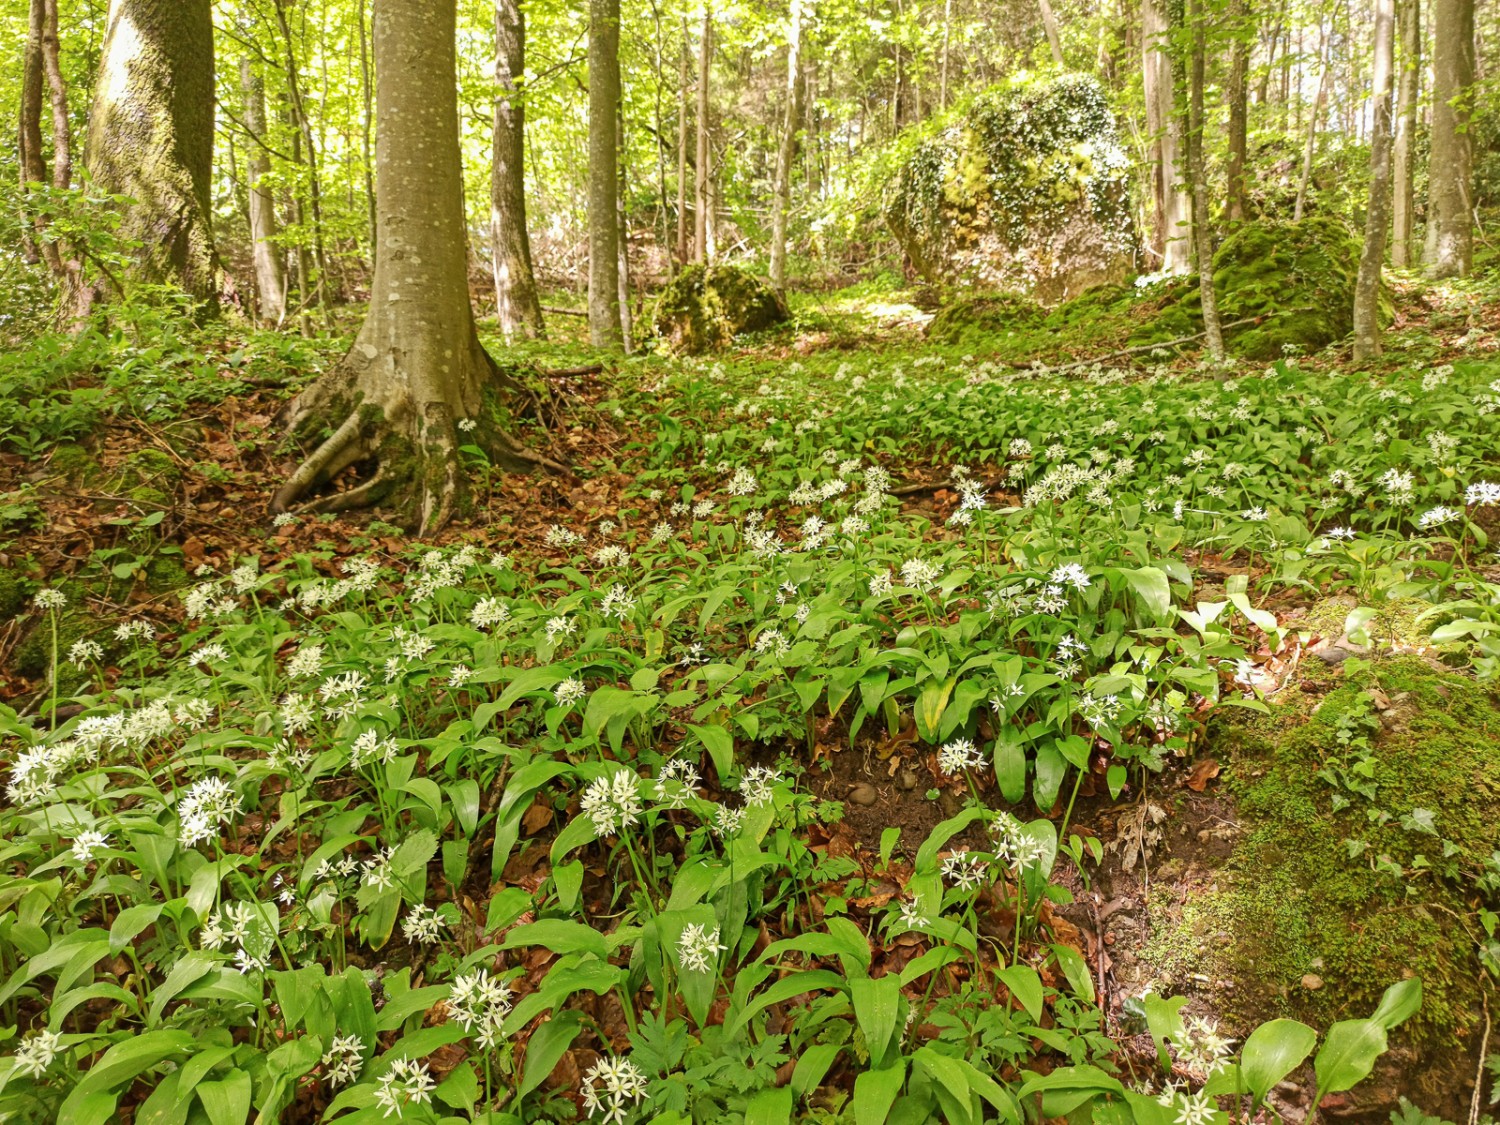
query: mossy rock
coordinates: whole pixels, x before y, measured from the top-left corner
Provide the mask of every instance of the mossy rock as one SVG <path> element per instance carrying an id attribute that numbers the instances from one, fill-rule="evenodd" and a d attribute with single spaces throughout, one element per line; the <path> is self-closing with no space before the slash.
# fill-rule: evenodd
<path id="1" fill-rule="evenodd" d="M 696 355 L 730 346 L 736 336 L 765 330 L 790 319 L 790 312 L 784 299 L 767 281 L 739 267 L 726 265 L 708 266 L 688 266 L 660 294 L 652 318 L 661 351 L 674 355 Z"/>
<path id="2" fill-rule="evenodd" d="M 1399 1035 L 1432 1079 L 1400 1091 L 1427 1106 L 1441 1103 L 1444 1059 L 1465 1059 L 1461 1045 L 1481 1019 L 1479 946 L 1486 940 L 1475 917 L 1475 904 L 1500 905 L 1474 881 L 1500 847 L 1500 702 L 1473 681 L 1410 659 L 1381 664 L 1362 680 L 1249 719 L 1216 719 L 1212 737 L 1244 830 L 1212 887 L 1189 896 L 1169 913 L 1154 910 L 1153 939 L 1142 957 L 1175 983 L 1194 974 L 1235 981 L 1233 991 L 1215 999 L 1235 1021 L 1247 1027 L 1278 1015 L 1294 1017 L 1321 1028 L 1336 1020 L 1369 1015 L 1387 986 L 1414 974 L 1423 980 L 1424 1006 Z M 1357 762 L 1361 740 L 1370 746 L 1369 796 L 1328 780 Z M 1303 985 L 1308 974 L 1321 978 L 1321 988 Z"/>
<path id="3" fill-rule="evenodd" d="M 1348 336 L 1353 327 L 1353 300 L 1362 243 L 1348 223 L 1333 215 L 1312 215 L 1299 221 L 1263 220 L 1244 223 L 1220 246 L 1214 257 L 1214 286 L 1222 323 L 1261 317 L 1259 323 L 1225 329 L 1226 348 L 1245 358 L 1259 361 L 1274 360 L 1290 350 L 1307 355 Z M 1201 299 L 1196 281 L 1176 303 L 1169 305 L 1151 325 L 1138 331 L 1131 341 L 1137 344 L 1188 336 L 1202 330 Z"/>
<path id="4" fill-rule="evenodd" d="M 1047 305 L 1067 300 L 1094 286 L 1122 281 L 1132 272 L 1136 244 L 1129 193 L 1129 163 L 1104 92 L 1093 78 L 1073 74 L 1047 82 L 996 86 L 956 106 L 952 111 L 905 134 L 898 145 L 894 168 L 885 185 L 884 218 L 914 270 L 928 281 L 1023 293 Z"/>
<path id="5" fill-rule="evenodd" d="M 975 337 L 994 336 L 1008 332 L 1031 330 L 1039 326 L 1046 316 L 1045 310 L 1027 297 L 1017 294 L 996 294 L 963 298 L 943 306 L 926 328 L 926 337 L 936 343 L 955 345 Z"/>
<path id="6" fill-rule="evenodd" d="M 84 480 L 97 469 L 97 457 L 83 445 L 74 443 L 60 443 L 53 448 L 49 463 L 50 470 L 71 480 Z"/>

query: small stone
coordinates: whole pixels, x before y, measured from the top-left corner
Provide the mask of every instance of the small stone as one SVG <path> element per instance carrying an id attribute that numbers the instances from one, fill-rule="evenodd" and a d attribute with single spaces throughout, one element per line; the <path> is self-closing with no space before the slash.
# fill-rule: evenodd
<path id="1" fill-rule="evenodd" d="M 1316 991 L 1324 988 L 1324 982 L 1322 978 L 1315 974 L 1310 973 L 1305 975 L 1301 978 L 1301 983 L 1303 987 L 1311 991 Z"/>
<path id="2" fill-rule="evenodd" d="M 903 790 L 909 791 L 916 788 L 919 779 L 915 771 L 908 768 L 903 768 L 899 773 L 897 779 L 898 786 Z"/>
<path id="3" fill-rule="evenodd" d="M 878 801 L 878 793 L 874 786 L 867 783 L 859 783 L 852 787 L 849 792 L 847 798 L 852 803 L 863 806 L 872 806 Z"/>

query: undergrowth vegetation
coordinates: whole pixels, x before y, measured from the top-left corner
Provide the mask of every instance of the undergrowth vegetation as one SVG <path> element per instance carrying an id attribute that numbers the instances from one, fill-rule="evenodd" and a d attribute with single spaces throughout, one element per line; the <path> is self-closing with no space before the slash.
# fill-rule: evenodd
<path id="1" fill-rule="evenodd" d="M 631 361 L 605 411 L 644 420 L 627 458 L 634 480 L 611 517 L 558 524 L 537 540 L 256 557 L 201 569 L 177 613 L 61 632 L 83 590 L 67 580 L 32 593 L 51 684 L 31 714 L 3 713 L 11 753 L 0 898 L 0 1005 L 9 1037 L 0 1104 L 14 1119 L 67 1121 L 480 1120 L 964 1122 L 1066 1116 L 1219 1125 L 1257 1105 L 1309 1058 L 1317 1097 L 1356 1086 L 1422 1002 L 1417 973 L 1317 1028 L 1281 1017 L 1236 1040 L 1176 997 L 1132 997 L 1148 1047 L 1098 1003 L 1101 977 L 1063 912 L 1099 871 L 1101 840 L 1080 824 L 1081 800 L 1136 800 L 1200 753 L 1208 718 L 1228 707 L 1264 714 L 1309 640 L 1284 612 L 1296 599 L 1348 596 L 1344 640 L 1363 649 L 1418 648 L 1485 681 L 1500 672 L 1500 599 L 1489 539 L 1500 507 L 1500 364 L 1483 359 L 1348 378 L 1285 359 L 1256 372 L 1018 371 L 933 349 L 910 353 L 824 353 L 799 361 Z M 1379 797 L 1368 835 L 1345 840 L 1346 858 L 1407 881 L 1426 869 L 1464 888 L 1458 973 L 1494 974 L 1500 883 L 1480 832 L 1451 832 L 1428 795 L 1383 784 L 1355 710 L 1301 801 L 1330 815 Z M 921 788 L 947 811 L 918 839 L 892 826 L 869 848 L 839 832 L 845 809 L 823 782 L 833 753 L 901 744 L 920 748 Z M 1386 628 L 1392 600 L 1420 604 L 1415 642 Z M 1446 1024 L 1474 1018 L 1445 980 Z M 940 490 L 942 509 L 905 502 Z"/>

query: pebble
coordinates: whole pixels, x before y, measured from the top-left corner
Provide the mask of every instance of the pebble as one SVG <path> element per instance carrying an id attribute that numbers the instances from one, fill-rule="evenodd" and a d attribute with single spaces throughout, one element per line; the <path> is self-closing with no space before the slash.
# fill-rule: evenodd
<path id="1" fill-rule="evenodd" d="M 1303 987 L 1311 991 L 1316 991 L 1324 988 L 1324 982 L 1322 978 L 1315 974 L 1310 973 L 1305 975 L 1301 978 L 1301 983 Z"/>
<path id="2" fill-rule="evenodd" d="M 874 805 L 878 799 L 878 793 L 874 786 L 867 783 L 860 783 L 853 786 L 848 793 L 847 799 L 856 805 L 867 806 Z"/>

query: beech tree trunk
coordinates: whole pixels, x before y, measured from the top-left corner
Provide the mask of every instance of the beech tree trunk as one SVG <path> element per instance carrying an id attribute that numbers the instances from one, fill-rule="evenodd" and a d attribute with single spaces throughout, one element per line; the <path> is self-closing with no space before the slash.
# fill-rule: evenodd
<path id="1" fill-rule="evenodd" d="M 711 258 L 708 245 L 710 236 L 709 191 L 710 132 L 709 127 L 709 80 L 711 67 L 713 26 L 711 6 L 704 7 L 700 48 L 697 98 L 695 190 L 695 261 L 706 264 Z"/>
<path id="2" fill-rule="evenodd" d="M 1165 0 L 1142 0 L 1144 81 L 1147 127 L 1151 137 L 1152 191 L 1157 221 L 1153 244 L 1165 273 L 1181 274 L 1190 271 L 1192 241 L 1189 192 L 1185 190 L 1181 164 L 1181 121 L 1175 107 L 1175 75 L 1169 42 L 1170 24 Z"/>
<path id="3" fill-rule="evenodd" d="M 589 0 L 589 176 L 588 209 L 589 240 L 588 317 L 590 340 L 595 347 L 620 345 L 621 321 L 619 302 L 618 132 L 620 77 L 618 57 L 619 25 L 619 0 Z"/>
<path id="4" fill-rule="evenodd" d="M 687 157 L 688 122 L 687 102 L 688 92 L 691 85 L 691 61 L 689 51 L 689 26 L 685 15 L 681 22 L 682 44 L 678 106 L 677 225 L 677 258 L 679 263 L 686 264 L 688 260 Z"/>
<path id="5" fill-rule="evenodd" d="M 250 140 L 247 164 L 248 214 L 260 320 L 271 325 L 279 325 L 285 316 L 286 306 L 285 279 L 282 252 L 273 242 L 279 230 L 272 191 L 261 182 L 270 170 L 270 161 L 264 145 L 265 117 L 263 78 L 254 70 L 250 59 L 241 60 L 241 87 L 244 98 L 244 121 Z"/>
<path id="6" fill-rule="evenodd" d="M 214 54 L 210 0 L 111 0 L 84 154 L 93 187 L 101 193 L 129 196 L 134 202 L 125 206 L 119 233 L 141 245 L 124 281 L 174 284 L 211 309 L 217 304 L 219 267 L 212 240 L 210 193 L 214 132 Z M 103 289 L 80 287 L 73 304 L 82 312 Z"/>
<path id="7" fill-rule="evenodd" d="M 1042 21 L 1054 63 L 1060 68 L 1066 67 L 1060 41 L 1060 34 L 1057 20 L 1049 0 L 1039 0 Z"/>
<path id="8" fill-rule="evenodd" d="M 444 525 L 465 497 L 466 485 L 459 445 L 480 445 L 501 468 L 553 463 L 520 447 L 497 423 L 493 399 L 509 386 L 477 338 L 468 292 L 455 69 L 456 0 L 376 0 L 373 19 L 373 53 L 375 58 L 377 230 L 380 241 L 367 316 L 351 349 L 340 364 L 292 401 L 284 419 L 294 436 L 322 438 L 271 501 L 272 512 L 286 511 L 303 500 L 302 511 L 333 511 L 391 501 L 400 516 L 425 533 Z M 348 466 L 373 460 L 374 474 L 346 491 L 320 494 Z"/>
<path id="9" fill-rule="evenodd" d="M 1232 224 L 1243 221 L 1246 215 L 1246 194 L 1245 171 L 1247 161 L 1248 73 L 1250 49 L 1254 32 L 1253 21 L 1250 17 L 1248 0 L 1231 0 L 1229 12 L 1232 36 L 1229 70 L 1225 96 L 1228 108 L 1228 156 L 1226 170 L 1226 219 Z"/>
<path id="10" fill-rule="evenodd" d="M 1405 268 L 1415 263 L 1420 250 L 1414 243 L 1414 189 L 1415 156 L 1414 135 L 1421 68 L 1421 35 L 1420 26 L 1421 0 L 1399 0 L 1397 5 L 1400 46 L 1400 64 L 1398 72 L 1393 181 L 1391 262 L 1394 267 Z"/>
<path id="11" fill-rule="evenodd" d="M 1361 361 L 1379 354 L 1379 294 L 1390 214 L 1392 179 L 1392 65 L 1394 22 L 1394 0 L 1374 0 L 1375 19 L 1372 86 L 1373 115 L 1371 145 L 1371 180 L 1363 247 L 1356 283 L 1353 314 L 1353 359 Z"/>
<path id="12" fill-rule="evenodd" d="M 1469 127 L 1475 66 L 1475 21 L 1473 0 L 1432 0 L 1433 78 L 1429 192 L 1425 258 L 1428 274 L 1437 279 L 1467 276 L 1472 263 L 1472 206 L 1473 146 Z"/>
<path id="13" fill-rule="evenodd" d="M 1192 36 L 1189 64 L 1189 94 L 1187 108 L 1186 154 L 1190 181 L 1192 217 L 1201 306 L 1205 332 L 1205 348 L 1215 361 L 1223 359 L 1224 348 L 1213 277 L 1213 243 L 1209 219 L 1208 192 L 1204 153 L 1205 26 L 1201 0 L 1188 0 L 1187 6 Z"/>
<path id="14" fill-rule="evenodd" d="M 66 95 L 58 65 L 55 0 L 31 0 L 26 41 L 24 47 L 18 137 L 18 158 L 22 199 L 29 221 L 22 229 L 23 253 L 28 262 L 44 261 L 55 278 L 66 274 L 62 254 L 56 243 L 44 235 L 48 220 L 46 208 L 32 208 L 29 197 L 32 185 L 44 184 L 48 177 L 41 127 L 44 77 L 52 90 L 54 149 L 53 186 L 61 188 L 68 186 L 70 175 L 70 133 L 66 110 Z M 62 107 L 61 118 L 56 114 L 60 98 Z"/>
<path id="15" fill-rule="evenodd" d="M 494 112 L 491 212 L 492 266 L 499 326 L 506 339 L 545 339 L 545 327 L 535 280 L 527 225 L 524 180 L 525 144 L 525 102 L 518 85 L 524 82 L 525 54 L 525 24 L 519 0 L 495 0 L 496 50 L 495 76 L 497 91 Z"/>
<path id="16" fill-rule="evenodd" d="M 791 0 L 789 17 L 786 98 L 782 135 L 776 162 L 769 270 L 771 283 L 778 289 L 784 289 L 786 280 L 787 227 L 791 193 L 791 173 L 796 153 L 796 140 L 802 117 L 803 83 L 801 69 L 801 44 L 804 0 Z"/>

